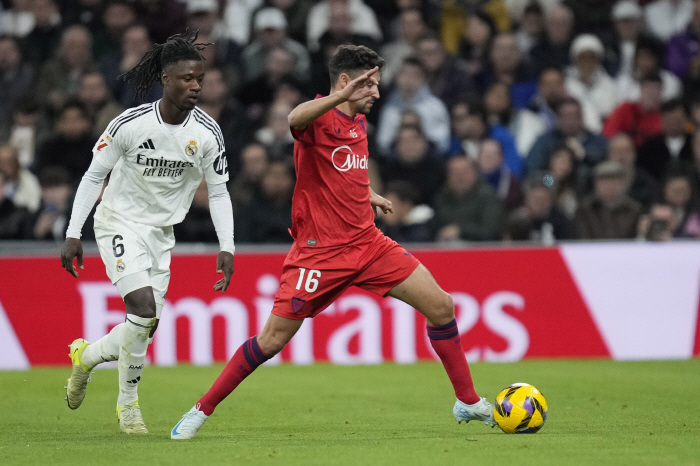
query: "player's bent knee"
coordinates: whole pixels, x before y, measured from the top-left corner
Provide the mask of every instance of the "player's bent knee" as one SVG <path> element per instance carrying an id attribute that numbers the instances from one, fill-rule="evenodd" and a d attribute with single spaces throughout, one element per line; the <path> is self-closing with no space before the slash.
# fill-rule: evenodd
<path id="1" fill-rule="evenodd" d="M 156 317 L 156 305 L 152 289 L 151 287 L 144 287 L 131 292 L 124 297 L 124 301 L 127 309 L 127 313 L 140 317 L 147 318 L 152 318 Z"/>
<path id="2" fill-rule="evenodd" d="M 447 293 L 443 292 L 440 299 L 436 300 L 428 318 L 432 322 L 436 325 L 443 325 L 455 318 L 454 309 L 454 302 L 451 296 Z"/>

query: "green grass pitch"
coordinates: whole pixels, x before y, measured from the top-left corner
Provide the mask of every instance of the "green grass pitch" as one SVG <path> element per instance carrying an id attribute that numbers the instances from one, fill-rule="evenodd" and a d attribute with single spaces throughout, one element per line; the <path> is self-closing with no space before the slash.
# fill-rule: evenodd
<path id="1" fill-rule="evenodd" d="M 85 402 L 78 411 L 69 411 L 63 398 L 68 369 L 39 369 L 17 372 L 0 372 L 0 465 L 62 464 L 79 465 L 212 465 L 416 465 L 700 465 L 700 359 L 675 362 L 529 361 L 512 364 L 472 364 L 472 373 L 479 393 L 492 400 L 503 387 L 514 382 L 528 382 L 540 388 L 549 402 L 549 418 L 543 430 L 534 435 L 509 435 L 476 423 L 458 425 L 451 414 L 453 392 L 441 365 L 434 363 L 348 367 L 326 365 L 262 367 L 220 406 L 193 441 L 177 442 L 169 440 L 170 429 L 208 387 L 221 370 L 221 366 L 207 367 L 146 368 L 140 387 L 140 400 L 149 435 L 129 437 L 119 431 L 115 415 L 117 375 L 115 370 L 98 370 L 93 376 Z"/>

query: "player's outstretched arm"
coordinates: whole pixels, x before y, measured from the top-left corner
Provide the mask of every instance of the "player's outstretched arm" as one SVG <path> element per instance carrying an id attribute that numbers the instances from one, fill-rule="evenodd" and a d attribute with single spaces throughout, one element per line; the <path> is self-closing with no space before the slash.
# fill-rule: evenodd
<path id="1" fill-rule="evenodd" d="M 377 80 L 372 76 L 380 70 L 376 67 L 349 81 L 345 84 L 341 78 L 339 81 L 339 89 L 325 97 L 305 102 L 297 106 L 288 116 L 288 122 L 291 127 L 299 130 L 303 130 L 312 122 L 333 108 L 347 101 L 355 102 L 369 96 L 374 92 L 368 84 L 377 84 Z"/>

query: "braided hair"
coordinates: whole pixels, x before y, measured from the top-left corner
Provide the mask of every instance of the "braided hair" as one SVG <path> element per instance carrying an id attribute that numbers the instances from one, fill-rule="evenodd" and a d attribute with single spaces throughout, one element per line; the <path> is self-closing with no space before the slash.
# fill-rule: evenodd
<path id="1" fill-rule="evenodd" d="M 196 43 L 199 31 L 192 33 L 188 29 L 183 33 L 174 35 L 168 38 L 165 43 L 156 45 L 142 57 L 141 61 L 133 68 L 118 77 L 127 82 L 134 80 L 137 86 L 135 99 L 143 101 L 150 86 L 155 82 L 162 84 L 162 72 L 166 67 L 179 61 L 187 60 L 200 61 L 205 60 L 200 52 L 213 43 Z"/>

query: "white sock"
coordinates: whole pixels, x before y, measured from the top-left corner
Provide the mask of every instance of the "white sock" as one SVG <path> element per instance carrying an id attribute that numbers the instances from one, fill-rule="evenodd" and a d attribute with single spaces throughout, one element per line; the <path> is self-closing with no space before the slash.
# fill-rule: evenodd
<path id="1" fill-rule="evenodd" d="M 138 399 L 137 388 L 140 377 L 143 370 L 148 343 L 149 334 L 156 321 L 156 317 L 150 318 L 144 318 L 129 314 L 122 330 L 122 337 L 119 352 L 119 391 L 118 402 L 119 406 L 124 406 Z"/>
<path id="2" fill-rule="evenodd" d="M 104 362 L 115 361 L 119 358 L 119 349 L 122 337 L 122 333 L 125 323 L 117 325 L 106 335 L 88 346 L 85 350 L 82 357 L 82 362 L 86 365 L 92 368 Z"/>

